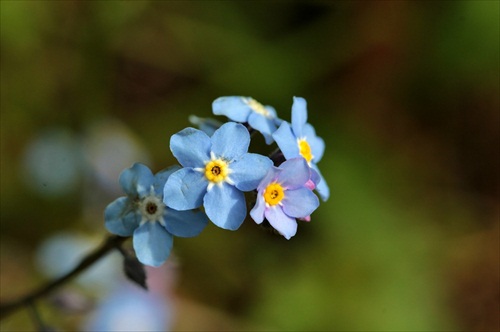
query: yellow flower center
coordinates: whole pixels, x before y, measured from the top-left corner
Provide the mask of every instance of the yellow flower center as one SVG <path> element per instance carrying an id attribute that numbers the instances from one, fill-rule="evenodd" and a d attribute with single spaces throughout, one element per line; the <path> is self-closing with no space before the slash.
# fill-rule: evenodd
<path id="1" fill-rule="evenodd" d="M 313 157 L 309 143 L 304 139 L 299 139 L 298 142 L 299 152 L 301 156 L 305 158 L 308 163 L 313 159 Z"/>
<path id="2" fill-rule="evenodd" d="M 285 196 L 283 187 L 278 183 L 274 182 L 268 185 L 265 190 L 263 195 L 265 201 L 268 205 L 273 206 L 280 203 Z"/>
<path id="3" fill-rule="evenodd" d="M 224 181 L 228 175 L 228 166 L 226 162 L 220 159 L 216 159 L 211 161 L 206 164 L 205 169 L 205 175 L 207 179 L 211 182 L 218 183 Z"/>
<path id="4" fill-rule="evenodd" d="M 260 103 L 254 99 L 252 98 L 250 98 L 245 101 L 250 108 L 255 112 L 260 114 L 266 117 L 270 117 L 271 115 L 267 109 Z"/>

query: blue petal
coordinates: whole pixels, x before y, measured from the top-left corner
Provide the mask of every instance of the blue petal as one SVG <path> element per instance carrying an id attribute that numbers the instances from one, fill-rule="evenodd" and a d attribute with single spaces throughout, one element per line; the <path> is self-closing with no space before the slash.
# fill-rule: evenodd
<path id="1" fill-rule="evenodd" d="M 127 197 L 120 197 L 111 203 L 107 206 L 104 213 L 105 219 L 105 226 L 108 231 L 114 234 L 121 236 L 130 236 L 138 225 L 139 225 L 140 219 L 139 213 L 134 209 L 129 198 Z"/>
<path id="2" fill-rule="evenodd" d="M 201 118 L 194 115 L 190 115 L 189 117 L 189 121 L 193 124 L 195 125 L 209 136 L 212 136 L 213 134 L 223 123 L 217 120 L 210 118 Z"/>
<path id="3" fill-rule="evenodd" d="M 277 113 L 275 109 L 272 106 L 266 105 L 265 108 L 269 113 L 269 118 L 272 119 L 276 124 L 275 120 L 277 120 Z"/>
<path id="4" fill-rule="evenodd" d="M 260 132 L 264 136 L 265 140 L 268 145 L 274 141 L 272 137 L 272 133 L 274 133 L 277 128 L 273 120 L 262 115 L 258 113 L 253 112 L 249 117 L 248 122 L 250 126 Z"/>
<path id="5" fill-rule="evenodd" d="M 263 197 L 262 192 L 259 192 L 257 198 L 256 204 L 255 205 L 250 212 L 250 215 L 254 221 L 258 224 L 262 223 L 264 219 L 265 208 L 266 208 L 265 202 Z"/>
<path id="6" fill-rule="evenodd" d="M 210 160 L 210 147 L 211 145 L 210 138 L 207 134 L 200 130 L 188 127 L 184 129 L 171 137 L 170 142 L 170 148 L 173 154 L 182 166 L 187 167 L 202 167 L 205 161 Z"/>
<path id="7" fill-rule="evenodd" d="M 142 198 L 150 194 L 151 187 L 154 181 L 154 177 L 152 173 L 148 167 L 140 163 L 135 163 L 132 167 L 125 169 L 120 175 L 119 182 L 125 192 L 131 197 L 138 197 Z"/>
<path id="8" fill-rule="evenodd" d="M 303 218 L 310 215 L 319 205 L 319 201 L 316 195 L 310 190 L 304 187 L 294 190 L 289 190 L 285 191 L 285 196 L 283 200 L 283 210 L 288 216 L 296 218 Z"/>
<path id="9" fill-rule="evenodd" d="M 303 134 L 306 138 L 306 139 L 310 146 L 313 157 L 312 161 L 316 163 L 318 163 L 322 158 L 325 148 L 325 144 L 323 139 L 317 136 L 316 135 L 314 128 L 311 124 L 310 125 L 309 123 L 304 126 L 303 130 Z"/>
<path id="10" fill-rule="evenodd" d="M 321 180 L 321 178 L 318 172 L 312 167 L 311 166 L 310 170 L 311 177 L 310 178 L 316 186 Z"/>
<path id="11" fill-rule="evenodd" d="M 168 177 L 176 171 L 180 169 L 179 165 L 175 165 L 170 167 L 169 167 L 157 173 L 154 177 L 154 182 L 153 187 L 154 185 L 155 192 L 157 196 L 163 195 L 164 187 Z"/>
<path id="12" fill-rule="evenodd" d="M 235 185 L 239 190 L 246 191 L 250 191 L 256 189 L 260 182 L 265 176 L 273 163 L 268 157 L 252 153 L 247 153 L 237 161 L 230 164 L 231 173 L 229 178 L 234 181 Z"/>
<path id="13" fill-rule="evenodd" d="M 325 180 L 318 168 L 313 162 L 310 166 L 318 173 L 320 180 L 316 185 L 316 190 L 320 196 L 323 201 L 327 201 L 330 195 L 330 191 L 328 185 Z"/>
<path id="14" fill-rule="evenodd" d="M 250 141 L 250 136 L 247 129 L 243 125 L 232 122 L 228 122 L 220 127 L 213 135 L 211 139 L 212 141 L 212 146 L 211 150 L 217 157 L 221 157 L 228 161 L 232 161 L 240 157 L 247 152 Z"/>
<path id="15" fill-rule="evenodd" d="M 133 236 L 133 246 L 137 257 L 140 262 L 146 265 L 157 267 L 164 263 L 169 256 L 173 245 L 173 236 L 167 232 L 167 230 L 157 222 L 146 222 L 135 230 Z"/>
<path id="16" fill-rule="evenodd" d="M 297 223 L 295 219 L 288 216 L 284 213 L 279 205 L 275 205 L 265 210 L 265 216 L 271 225 L 276 230 L 287 239 L 289 239 L 296 234 L 297 228 Z"/>
<path id="17" fill-rule="evenodd" d="M 265 189 L 269 183 L 270 184 L 272 182 L 276 181 L 276 180 L 281 172 L 281 169 L 273 166 L 268 169 L 268 170 L 267 174 L 265 176 L 261 181 L 258 186 L 257 189 L 259 192 Z"/>
<path id="18" fill-rule="evenodd" d="M 284 122 L 285 122 L 285 121 L 281 119 L 276 117 L 274 120 L 275 125 L 278 127 Z"/>
<path id="19" fill-rule="evenodd" d="M 303 128 L 307 121 L 307 104 L 305 99 L 300 97 L 293 97 L 292 114 L 292 126 L 294 134 L 300 139 L 303 135 Z"/>
<path id="20" fill-rule="evenodd" d="M 299 151 L 298 142 L 297 144 L 297 139 L 293 133 L 290 126 L 287 122 L 283 122 L 277 130 L 272 135 L 281 151 L 287 160 L 293 158 L 300 156 Z"/>
<path id="21" fill-rule="evenodd" d="M 247 122 L 249 114 L 253 111 L 251 109 L 248 105 L 244 100 L 244 98 L 239 96 L 228 96 L 217 98 L 212 104 L 213 114 L 218 115 L 223 115 L 234 121 L 241 122 Z"/>
<path id="22" fill-rule="evenodd" d="M 202 211 L 198 210 L 176 211 L 167 207 L 164 215 L 165 227 L 169 233 L 179 237 L 193 237 L 198 235 L 204 229 L 208 222 L 207 216 Z"/>
<path id="23" fill-rule="evenodd" d="M 216 185 L 209 190 L 205 196 L 204 201 L 204 205 L 206 213 L 210 220 L 216 225 L 221 228 L 231 230 L 235 230 L 239 228 L 243 222 L 246 216 L 246 202 L 243 192 L 228 184 L 223 184 L 222 186 Z"/>
<path id="24" fill-rule="evenodd" d="M 303 186 L 310 178 L 310 169 L 305 159 L 301 157 L 290 159 L 282 163 L 278 168 L 282 170 L 278 177 L 278 182 L 288 189 L 295 189 Z"/>
<path id="25" fill-rule="evenodd" d="M 164 189 L 163 201 L 167 206 L 176 210 L 188 210 L 196 208 L 202 205 L 203 199 L 208 183 L 203 173 L 195 171 L 191 168 L 183 168 L 171 174 L 166 183 Z"/>

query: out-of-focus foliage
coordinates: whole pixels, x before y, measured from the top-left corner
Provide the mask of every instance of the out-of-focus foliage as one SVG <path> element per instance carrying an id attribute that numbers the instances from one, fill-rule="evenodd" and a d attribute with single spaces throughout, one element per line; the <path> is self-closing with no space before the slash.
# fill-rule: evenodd
<path id="1" fill-rule="evenodd" d="M 309 119 L 328 146 L 320 167 L 332 191 L 329 201 L 321 204 L 310 223 L 299 225 L 297 236 L 288 241 L 259 228 L 249 218 L 236 233 L 209 227 L 197 238 L 176 240 L 173 247 L 179 260 L 177 291 L 161 293 L 173 303 L 174 328 L 193 330 L 249 329 L 298 330 L 498 330 L 499 289 L 500 83 L 500 10 L 498 1 L 304 1 L 300 2 L 266 1 L 0 1 L 1 81 L 1 166 L 1 301 L 22 294 L 44 280 L 42 272 L 36 268 L 35 258 L 44 239 L 58 232 L 80 231 L 97 238 L 106 234 L 103 224 L 103 207 L 120 195 L 118 172 L 136 162 L 146 163 L 155 172 L 176 162 L 168 149 L 170 136 L 189 125 L 188 116 L 210 117 L 212 100 L 225 95 L 246 95 L 276 108 L 280 117 L 290 121 L 291 96 L 302 96 L 308 100 Z M 50 325 L 67 329 L 82 329 L 95 312 L 69 314 L 56 310 L 49 300 L 40 301 L 41 315 Z M 34 327 L 23 310 L 1 322 L 1 330 L 28 329 Z M 104 301 L 95 291 L 70 284 L 95 301 L 97 310 Z M 254 143 L 256 149 L 266 147 L 258 137 Z"/>

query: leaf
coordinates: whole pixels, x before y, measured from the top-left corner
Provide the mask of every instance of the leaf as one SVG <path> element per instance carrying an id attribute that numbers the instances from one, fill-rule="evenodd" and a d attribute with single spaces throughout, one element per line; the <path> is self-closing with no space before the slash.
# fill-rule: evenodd
<path id="1" fill-rule="evenodd" d="M 128 279 L 134 282 L 146 290 L 148 289 L 146 282 L 147 275 L 143 264 L 138 261 L 137 258 L 129 254 L 124 254 L 124 272 Z"/>

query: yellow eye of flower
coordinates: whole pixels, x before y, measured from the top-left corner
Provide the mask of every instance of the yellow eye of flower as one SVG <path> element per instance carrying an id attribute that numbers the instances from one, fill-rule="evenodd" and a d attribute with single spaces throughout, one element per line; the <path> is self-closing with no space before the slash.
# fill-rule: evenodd
<path id="1" fill-rule="evenodd" d="M 299 151 L 300 155 L 305 158 L 308 163 L 313 159 L 313 157 L 309 143 L 304 139 L 299 139 L 298 141 Z"/>
<path id="2" fill-rule="evenodd" d="M 205 175 L 207 179 L 211 182 L 219 183 L 220 182 L 225 180 L 228 174 L 228 166 L 226 162 L 220 159 L 216 159 L 211 161 L 206 164 L 205 169 Z"/>
<path id="3" fill-rule="evenodd" d="M 255 112 L 260 114 L 266 117 L 270 117 L 271 115 L 265 107 L 260 103 L 255 100 L 255 99 L 250 98 L 246 100 L 247 105 Z"/>
<path id="4" fill-rule="evenodd" d="M 273 206 L 281 202 L 285 196 L 283 187 L 279 184 L 274 182 L 268 185 L 265 190 L 263 195 L 265 201 L 268 205 Z"/>

